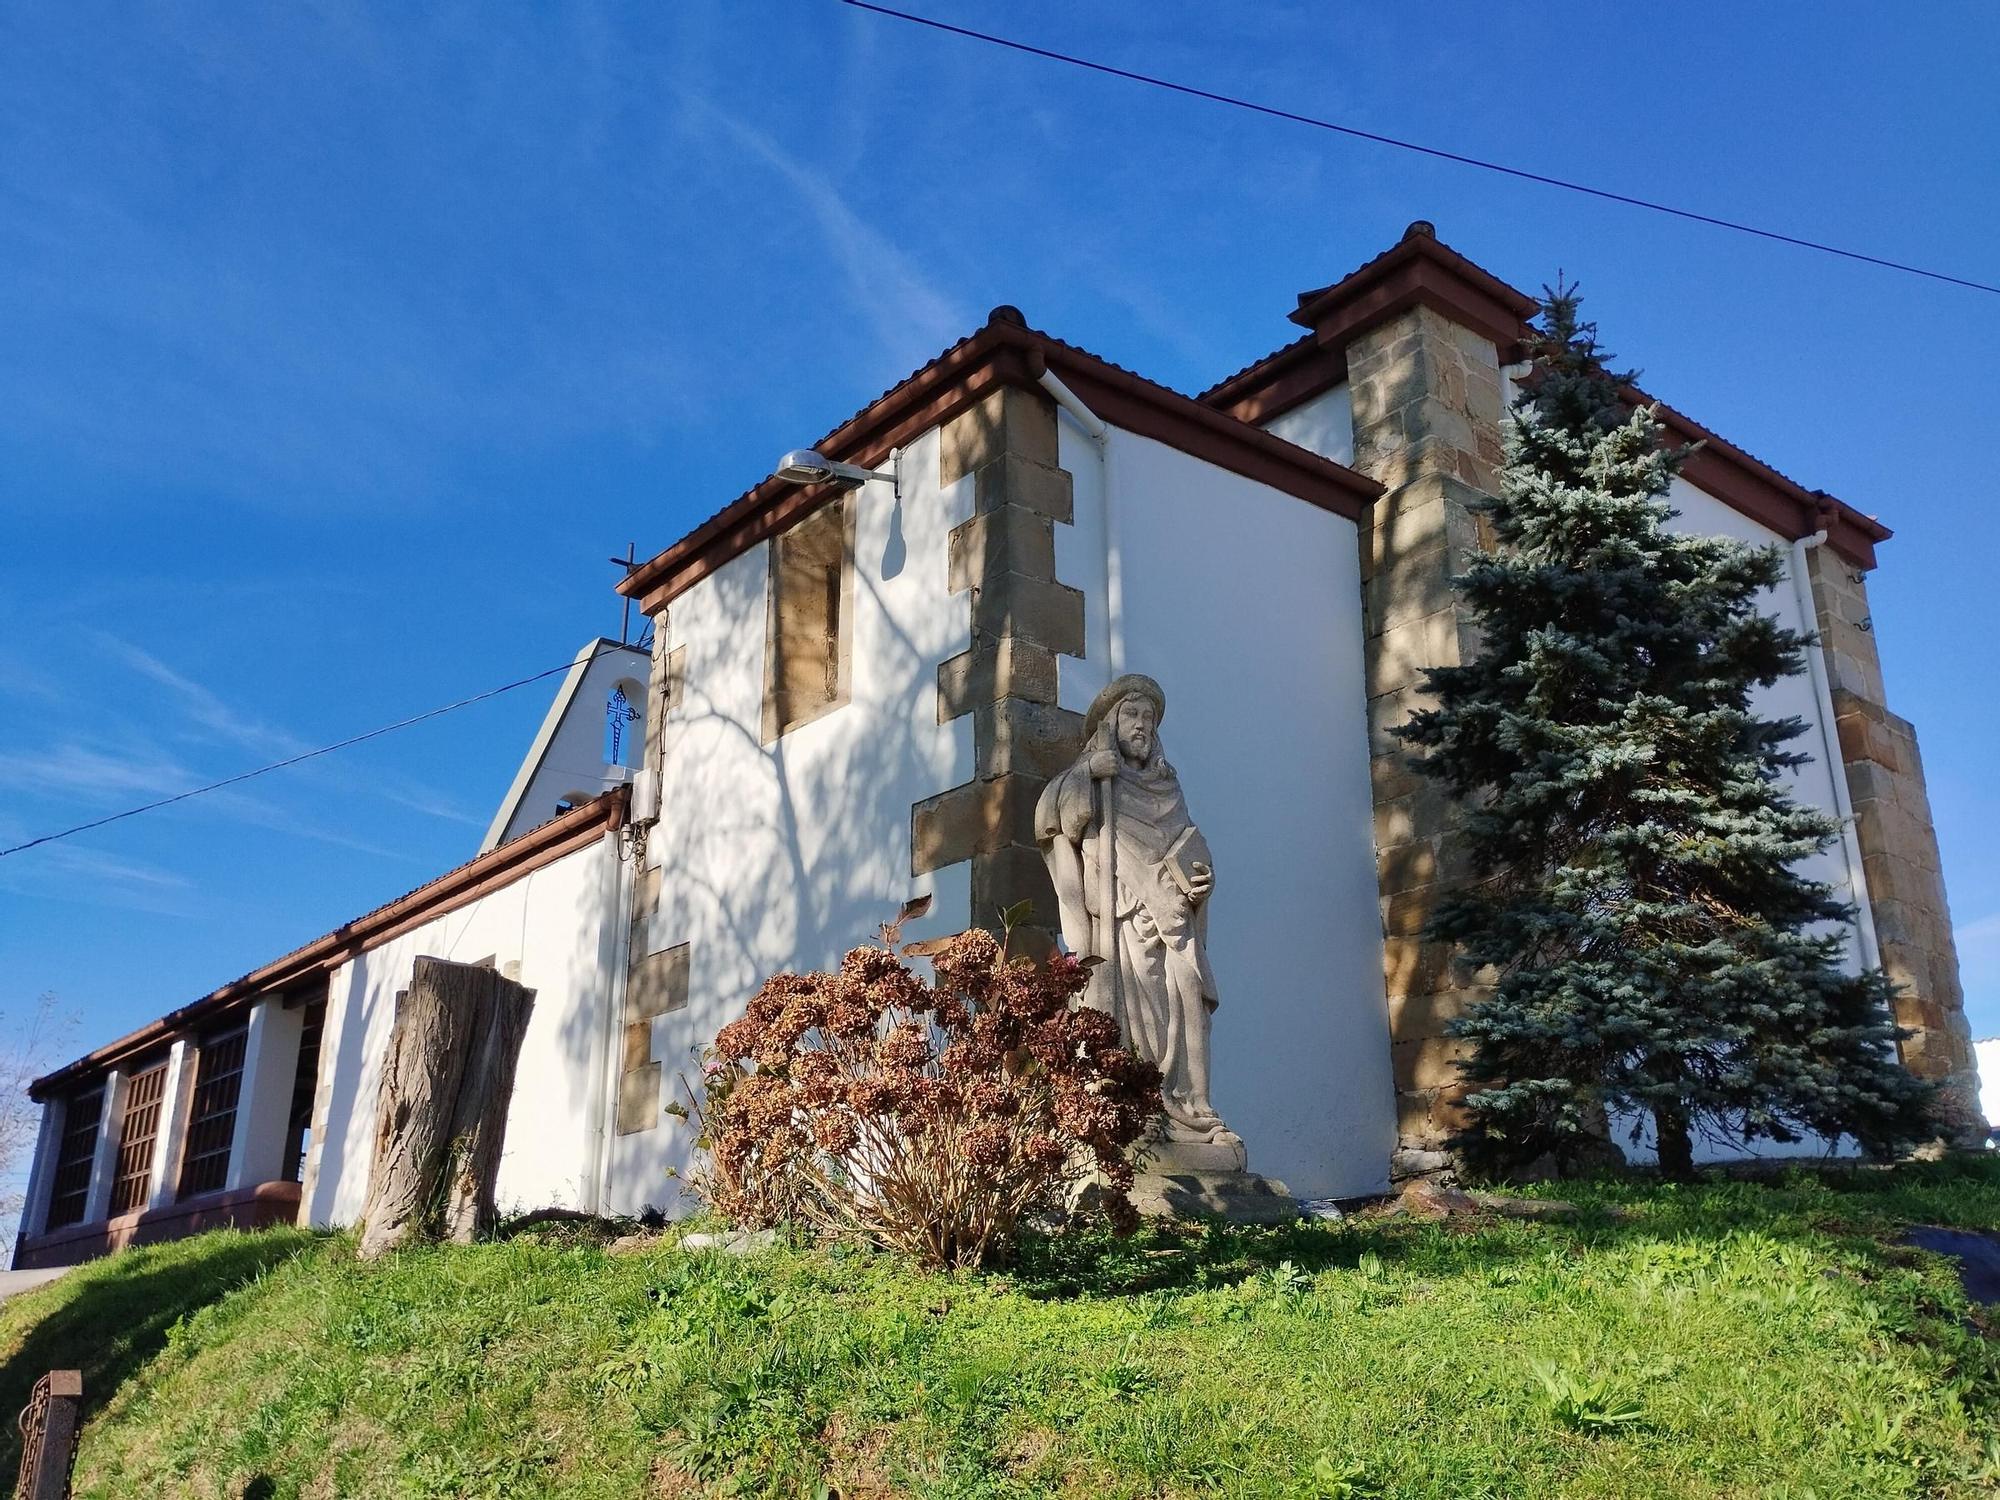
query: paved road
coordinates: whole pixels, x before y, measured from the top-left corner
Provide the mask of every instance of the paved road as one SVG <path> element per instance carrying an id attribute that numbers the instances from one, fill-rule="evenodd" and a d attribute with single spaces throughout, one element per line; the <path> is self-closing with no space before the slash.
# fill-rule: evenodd
<path id="1" fill-rule="evenodd" d="M 1949 1256 L 1957 1261 L 1960 1278 L 1971 1300 L 2000 1306 L 2000 1235 L 1978 1231 L 1919 1226 L 1908 1231 L 1904 1237 L 1907 1242 L 1923 1249 Z"/>
<path id="2" fill-rule="evenodd" d="M 68 1267 L 0 1271 L 0 1302 L 4 1302 L 8 1297 L 40 1285 L 59 1277 Z"/>

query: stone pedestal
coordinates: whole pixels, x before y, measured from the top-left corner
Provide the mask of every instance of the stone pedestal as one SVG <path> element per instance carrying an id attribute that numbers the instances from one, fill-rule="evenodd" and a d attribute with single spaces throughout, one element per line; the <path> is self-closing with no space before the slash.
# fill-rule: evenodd
<path id="1" fill-rule="evenodd" d="M 1182 1219 L 1216 1217 L 1238 1224 L 1271 1224 L 1295 1221 L 1303 1215 L 1299 1204 L 1282 1182 L 1245 1171 L 1180 1171 L 1169 1173 L 1143 1171 L 1136 1177 L 1131 1195 L 1135 1207 L 1146 1217 Z"/>
<path id="2" fill-rule="evenodd" d="M 1167 1176 L 1189 1173 L 1243 1173 L 1247 1171 L 1247 1156 L 1242 1140 L 1232 1132 L 1222 1131 L 1215 1140 L 1207 1142 L 1182 1141 L 1149 1136 L 1142 1139 L 1131 1151 L 1133 1163 L 1141 1172 Z"/>
<path id="3" fill-rule="evenodd" d="M 1133 1152 L 1138 1174 L 1131 1194 L 1135 1205 L 1147 1217 L 1182 1218 L 1219 1217 L 1233 1223 L 1282 1223 L 1301 1217 L 1300 1206 L 1283 1183 L 1248 1171 L 1244 1144 L 1234 1133 L 1226 1132 L 1210 1143 L 1146 1138 Z"/>

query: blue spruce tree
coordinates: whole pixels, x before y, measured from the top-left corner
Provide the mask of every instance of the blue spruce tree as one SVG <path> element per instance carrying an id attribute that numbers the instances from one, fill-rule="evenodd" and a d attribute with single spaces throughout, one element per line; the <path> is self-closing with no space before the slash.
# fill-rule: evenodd
<path id="1" fill-rule="evenodd" d="M 1664 1173 L 1689 1175 L 1697 1132 L 1743 1142 L 1850 1136 L 1873 1154 L 1897 1152 L 1930 1133 L 1931 1089 L 1898 1064 L 1885 975 L 1849 973 L 1842 959 L 1850 908 L 1799 864 L 1837 839 L 1838 822 L 1791 799 L 1781 776 L 1808 758 L 1787 748 L 1803 724 L 1756 715 L 1752 690 L 1802 670 L 1809 640 L 1762 612 L 1760 595 L 1787 578 L 1780 549 L 1669 532 L 1668 487 L 1686 454 L 1663 447 L 1656 415 L 1620 401 L 1630 375 L 1612 373 L 1571 287 L 1546 292 L 1532 380 L 1517 403 L 1499 497 L 1485 504 L 1500 545 L 1453 581 L 1481 629 L 1474 659 L 1427 674 L 1439 707 L 1417 712 L 1396 733 L 1417 752 L 1412 764 L 1461 799 L 1474 880 L 1438 909 L 1426 933 L 1495 973 L 1495 986 L 1451 1027 L 1472 1042 L 1464 1155 L 1488 1170 L 1548 1161 L 1565 1170 L 1602 1152 L 1607 1119 L 1651 1120 Z"/>

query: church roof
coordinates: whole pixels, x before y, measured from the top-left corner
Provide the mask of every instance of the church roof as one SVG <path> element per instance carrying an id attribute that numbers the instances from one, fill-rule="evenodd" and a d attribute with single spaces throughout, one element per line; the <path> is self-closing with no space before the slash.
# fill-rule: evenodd
<path id="1" fill-rule="evenodd" d="M 624 824 L 629 801 L 629 790 L 621 786 L 461 865 L 221 987 L 33 1081 L 28 1094 L 38 1101 L 71 1081 L 119 1064 L 193 1026 L 213 1023 L 263 998 L 323 982 L 325 974 L 350 958 L 508 884 L 583 847 Z"/>
<path id="2" fill-rule="evenodd" d="M 1503 365 L 1517 361 L 1539 303 L 1436 238 L 1432 225 L 1418 220 L 1396 244 L 1336 282 L 1300 294 L 1290 319 L 1312 331 L 1237 371 L 1200 394 L 1199 400 L 1253 423 L 1266 423 L 1346 379 L 1346 346 L 1359 335 L 1416 305 L 1426 305 L 1496 342 Z M 1795 539 L 1826 528 L 1830 546 L 1859 567 L 1875 566 L 1874 544 L 1893 535 L 1885 525 L 1820 490 L 1810 489 L 1651 394 L 1633 386 L 1626 394 L 1634 403 L 1655 405 L 1666 428 L 1679 442 L 1702 444 L 1682 471 L 1690 483 L 1780 534 Z"/>
<path id="3" fill-rule="evenodd" d="M 873 468 L 923 431 L 947 421 L 1002 385 L 1035 386 L 1044 370 L 1052 372 L 1106 423 L 1156 440 L 1355 520 L 1382 490 L 1368 477 L 1027 324 L 1016 308 L 995 308 L 984 325 L 885 392 L 813 445 L 828 458 Z M 797 485 L 770 476 L 632 573 L 618 588 L 653 612 L 729 560 L 835 498 L 837 487 Z"/>

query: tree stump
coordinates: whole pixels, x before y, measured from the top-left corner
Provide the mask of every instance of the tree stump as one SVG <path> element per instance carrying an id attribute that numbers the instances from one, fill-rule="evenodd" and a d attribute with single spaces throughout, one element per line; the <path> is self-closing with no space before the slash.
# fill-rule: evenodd
<path id="1" fill-rule="evenodd" d="M 371 1260 L 412 1239 L 444 1237 L 467 1244 L 496 1222 L 495 1186 L 519 1052 L 528 1024 L 535 993 L 488 967 L 461 964 L 427 956 L 417 958 L 410 988 L 398 996 L 392 1033 L 381 1077 L 374 1151 L 359 1255 Z"/>

